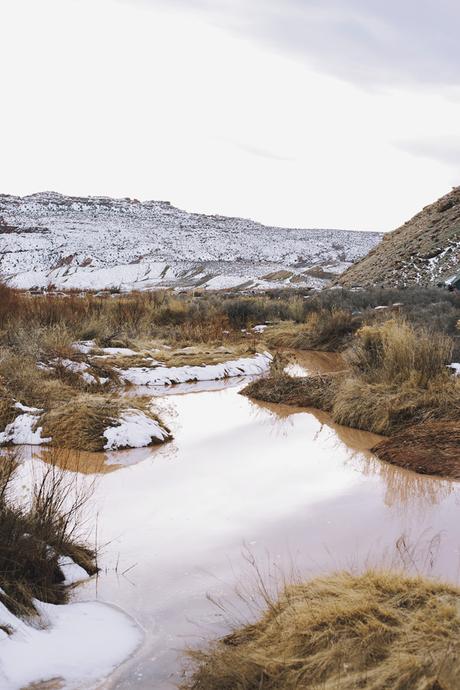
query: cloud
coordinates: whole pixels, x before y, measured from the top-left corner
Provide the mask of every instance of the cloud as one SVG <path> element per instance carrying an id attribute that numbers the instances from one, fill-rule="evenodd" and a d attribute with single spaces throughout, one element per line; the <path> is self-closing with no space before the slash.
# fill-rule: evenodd
<path id="1" fill-rule="evenodd" d="M 403 83 L 460 85 L 460 52 L 458 38 L 460 31 L 460 5 L 457 0 L 204 0 L 134 0 L 154 7 L 173 8 L 201 14 L 208 21 L 254 40 L 262 42 L 283 53 L 305 59 L 317 69 L 343 79 L 367 86 Z"/>
<path id="2" fill-rule="evenodd" d="M 421 139 L 413 139 L 395 142 L 395 146 L 399 149 L 415 156 L 433 159 L 439 162 L 460 168 L 460 136 L 440 136 L 438 137 L 429 137 Z"/>

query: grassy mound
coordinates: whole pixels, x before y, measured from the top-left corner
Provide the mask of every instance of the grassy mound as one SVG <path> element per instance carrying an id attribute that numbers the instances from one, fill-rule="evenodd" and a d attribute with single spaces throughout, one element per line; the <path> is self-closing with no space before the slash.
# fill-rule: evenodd
<path id="1" fill-rule="evenodd" d="M 38 425 L 43 427 L 42 436 L 51 438 L 51 445 L 62 448 L 93 452 L 102 451 L 107 443 L 104 433 L 107 428 L 119 426 L 121 415 L 129 410 L 140 410 L 146 417 L 154 420 L 167 430 L 167 428 L 150 408 L 151 399 L 145 398 L 127 399 L 123 400 L 115 396 L 111 396 L 83 394 L 72 399 L 66 403 L 52 408 L 41 416 Z"/>
<path id="2" fill-rule="evenodd" d="M 60 555 L 70 557 L 90 574 L 97 572 L 94 552 L 80 543 L 76 535 L 76 527 L 81 509 L 85 503 L 87 495 L 79 491 L 75 481 L 52 465 L 46 467 L 33 488 L 31 502 L 24 506 L 18 505 L 13 487 L 17 464 L 14 455 L 0 456 L 0 601 L 16 615 L 26 615 L 34 612 L 33 599 L 56 604 L 65 603 L 69 589 L 63 585 L 64 578 L 58 563 Z"/>
<path id="3" fill-rule="evenodd" d="M 296 378 L 286 375 L 273 376 L 256 380 L 244 388 L 243 394 L 261 401 L 304 407 L 313 407 L 328 411 L 332 409 L 333 402 L 338 383 L 337 375 L 330 374 Z"/>
<path id="4" fill-rule="evenodd" d="M 111 396 L 81 395 L 60 406 L 51 409 L 40 418 L 39 425 L 43 427 L 43 436 L 52 438 L 53 445 L 61 447 L 95 452 L 103 450 L 106 440 L 103 436 L 103 432 L 109 427 L 116 425 L 122 408 L 120 401 L 116 398 Z"/>
<path id="5" fill-rule="evenodd" d="M 182 687 L 191 690 L 300 690 L 355 690 L 362 687 L 371 690 L 456 690 L 460 674 L 460 589 L 418 578 L 410 578 L 388 573 L 368 572 L 360 576 L 342 573 L 287 587 L 276 601 L 269 601 L 267 609 L 256 623 L 236 630 L 206 650 L 189 652 L 194 664 L 193 676 Z"/>
<path id="6" fill-rule="evenodd" d="M 412 426 L 375 446 L 372 450 L 379 458 L 386 461 L 422 474 L 433 474 L 460 480 L 460 420 L 425 423 Z"/>
<path id="7" fill-rule="evenodd" d="M 286 377 L 281 382 L 278 374 L 274 374 L 259 384 L 252 384 L 243 392 L 257 399 L 274 402 L 301 405 L 311 405 L 330 412 L 336 423 L 380 434 L 389 435 L 416 423 L 435 420 L 458 420 L 460 416 L 460 378 L 453 376 L 452 372 L 446 365 L 451 361 L 452 341 L 446 336 L 417 328 L 402 320 L 390 320 L 380 324 L 361 328 L 344 356 L 347 371 L 331 380 L 329 376 L 298 379 Z"/>

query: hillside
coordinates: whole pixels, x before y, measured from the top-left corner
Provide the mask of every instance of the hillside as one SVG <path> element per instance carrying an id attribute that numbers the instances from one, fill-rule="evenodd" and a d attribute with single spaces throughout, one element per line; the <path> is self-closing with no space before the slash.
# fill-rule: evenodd
<path id="1" fill-rule="evenodd" d="M 340 276 L 337 283 L 345 287 L 381 285 L 385 286 L 432 285 L 445 279 L 459 270 L 460 258 L 460 187 L 456 187 L 452 191 L 424 209 L 396 230 L 384 236 L 381 242 L 364 258 L 353 265 Z"/>
<path id="2" fill-rule="evenodd" d="M 285 229 L 265 226 L 249 220 L 191 213 L 173 207 L 169 202 L 99 197 L 69 197 L 53 192 L 45 192 L 24 197 L 0 195 L 0 273 L 11 285 L 29 289 L 46 287 L 88 289 L 119 288 L 125 290 L 158 287 L 257 288 L 278 286 L 305 287 L 325 284 L 370 251 L 382 237 L 379 233 L 330 230 Z"/>

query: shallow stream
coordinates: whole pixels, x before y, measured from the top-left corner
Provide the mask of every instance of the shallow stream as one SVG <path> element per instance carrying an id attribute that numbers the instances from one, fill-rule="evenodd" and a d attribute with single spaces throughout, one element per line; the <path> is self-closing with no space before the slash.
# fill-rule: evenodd
<path id="1" fill-rule="evenodd" d="M 92 502 L 98 513 L 97 534 L 101 575 L 75 590 L 79 600 L 96 599 L 116 604 L 136 619 L 145 632 L 144 646 L 100 686 L 106 690 L 164 690 L 180 682 L 183 659 L 181 651 L 227 630 L 228 620 L 247 620 L 251 613 L 243 599 L 252 599 L 257 568 L 269 587 L 282 578 L 302 577 L 337 569 L 406 562 L 407 567 L 457 581 L 460 564 L 458 535 L 460 487 L 459 483 L 417 475 L 378 461 L 368 450 L 380 437 L 334 425 L 326 414 L 315 411 L 253 402 L 238 393 L 247 381 L 233 381 L 176 387 L 158 401 L 174 432 L 174 441 L 161 447 L 113 454 L 105 459 L 104 472 L 100 472 Z M 297 372 L 341 368 L 338 359 L 305 355 L 297 366 Z M 87 456 L 93 471 L 102 469 L 100 457 Z M 225 600 L 227 614 L 206 597 Z"/>

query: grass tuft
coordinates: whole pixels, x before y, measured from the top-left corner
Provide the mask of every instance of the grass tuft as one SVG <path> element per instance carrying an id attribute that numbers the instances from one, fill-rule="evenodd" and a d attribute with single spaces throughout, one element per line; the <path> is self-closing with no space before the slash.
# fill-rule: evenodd
<path id="1" fill-rule="evenodd" d="M 246 690 L 355 690 L 362 687 L 377 690 L 456 690 L 460 674 L 460 589 L 420 578 L 413 578 L 391 573 L 370 571 L 358 576 L 344 572 L 298 584 L 287 586 L 277 599 L 270 599 L 261 617 L 254 623 L 240 627 L 206 649 L 188 652 L 192 662 L 192 675 L 182 686 L 183 690 L 232 690 L 239 688 Z"/>
<path id="2" fill-rule="evenodd" d="M 43 466 L 41 473 L 35 480 L 28 502 L 18 502 L 15 476 L 18 465 L 18 455 L 9 453 L 0 457 L 0 601 L 17 616 L 31 615 L 35 612 L 33 599 L 56 604 L 66 603 L 68 590 L 63 582 L 64 578 L 58 562 L 61 555 L 70 557 L 90 574 L 96 573 L 95 552 L 80 543 L 77 525 L 81 519 L 81 512 L 89 497 L 90 489 L 80 490 L 77 479 L 58 469 L 55 463 Z"/>

